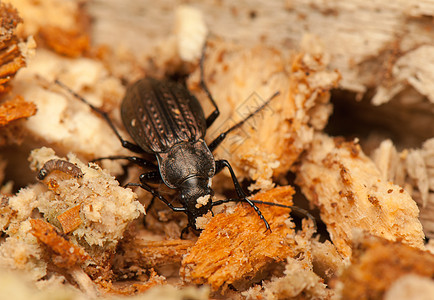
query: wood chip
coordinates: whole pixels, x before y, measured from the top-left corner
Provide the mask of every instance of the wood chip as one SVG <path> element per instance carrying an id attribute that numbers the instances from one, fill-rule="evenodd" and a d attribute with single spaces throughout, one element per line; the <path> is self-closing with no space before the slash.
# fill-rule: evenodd
<path id="1" fill-rule="evenodd" d="M 22 97 L 18 96 L 11 100 L 4 102 L 0 104 L 0 126 L 4 126 L 13 121 L 16 120 L 29 117 L 36 114 L 37 108 L 36 110 L 36 105 L 30 102 L 25 101 Z"/>
<path id="2" fill-rule="evenodd" d="M 415 247 L 423 248 L 424 236 L 421 224 L 418 218 L 419 211 L 415 202 L 403 188 L 381 179 L 381 174 L 374 164 L 362 151 L 357 143 L 351 142 L 345 142 L 341 139 L 334 139 L 324 134 L 316 134 L 312 147 L 304 158 L 297 171 L 297 182 L 308 199 L 320 209 L 322 221 L 326 224 L 333 243 L 341 254 L 345 257 L 351 257 L 352 232 L 356 227 L 367 231 L 374 235 L 394 241 L 398 240 Z"/>
<path id="3" fill-rule="evenodd" d="M 87 32 L 83 28 L 79 28 L 71 30 L 67 30 L 57 27 L 51 26 L 47 26 L 40 29 L 39 35 L 44 41 L 46 46 L 58 53 L 64 55 L 71 57 L 78 57 L 82 55 L 90 49 L 90 38 Z"/>
<path id="4" fill-rule="evenodd" d="M 58 216 L 57 217 L 57 218 L 61 225 L 64 233 L 68 233 L 74 230 L 81 224 L 82 224 L 82 221 L 79 214 L 81 205 L 77 205 L 69 209 L 63 213 Z"/>
<path id="5" fill-rule="evenodd" d="M 30 220 L 32 227 L 31 233 L 42 243 L 46 245 L 54 254 L 52 261 L 55 265 L 60 267 L 67 268 L 71 267 L 77 264 L 80 264 L 91 258 L 81 247 L 80 247 L 67 240 L 58 233 L 55 227 L 48 223 L 42 220 L 37 219 Z"/>
<path id="6" fill-rule="evenodd" d="M 10 5 L 11 4 L 0 3 L 0 76 L 0 93 L 6 92 L 9 88 L 7 84 L 14 77 L 16 72 L 22 67 L 25 66 L 25 56 L 19 46 L 19 41 L 15 33 L 17 25 L 23 21 L 18 14 L 17 10 Z"/>
<path id="7" fill-rule="evenodd" d="M 170 240 L 154 241 L 146 240 L 146 235 L 142 236 L 139 230 L 133 238 L 122 242 L 120 249 L 122 249 L 122 257 L 119 257 L 115 260 L 114 269 L 126 269 L 133 265 L 144 269 L 153 268 L 165 265 L 175 264 L 179 264 L 189 248 L 195 243 L 189 240 Z"/>
<path id="8" fill-rule="evenodd" d="M 234 209 L 230 209 L 213 217 L 201 234 L 197 242 L 183 259 L 180 273 L 185 281 L 197 284 L 209 284 L 215 290 L 220 288 L 224 289 L 230 284 L 251 279 L 268 265 L 272 263 L 285 261 L 287 257 L 293 257 L 301 252 L 295 245 L 293 223 L 289 223 L 289 209 L 263 205 L 257 205 L 270 225 L 271 231 L 265 232 L 265 227 L 263 222 L 248 204 L 240 203 Z M 258 200 L 276 202 L 287 205 L 292 205 L 293 187 L 287 186 L 279 187 L 264 193 L 257 194 L 254 198 Z"/>
<path id="9" fill-rule="evenodd" d="M 128 281 L 111 283 L 113 282 L 103 282 L 102 285 L 104 289 L 105 289 L 107 293 L 122 295 L 129 296 L 142 293 L 157 285 L 163 285 L 167 283 L 165 277 L 159 275 L 152 269 L 151 269 L 148 281 L 142 282 L 132 282 Z"/>

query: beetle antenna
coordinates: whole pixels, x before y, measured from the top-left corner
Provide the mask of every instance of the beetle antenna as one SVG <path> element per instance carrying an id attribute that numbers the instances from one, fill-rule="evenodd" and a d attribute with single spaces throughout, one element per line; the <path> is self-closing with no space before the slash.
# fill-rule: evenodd
<path id="1" fill-rule="evenodd" d="M 117 137 L 121 143 L 123 147 L 133 152 L 138 153 L 142 153 L 145 151 L 138 146 L 126 140 L 124 140 L 110 118 L 108 114 L 104 111 L 88 102 L 86 99 L 74 91 L 72 89 L 62 82 L 60 80 L 56 79 L 54 83 L 63 89 L 68 92 L 73 96 L 90 107 L 93 111 L 101 116 L 106 122 L 110 127 Z"/>

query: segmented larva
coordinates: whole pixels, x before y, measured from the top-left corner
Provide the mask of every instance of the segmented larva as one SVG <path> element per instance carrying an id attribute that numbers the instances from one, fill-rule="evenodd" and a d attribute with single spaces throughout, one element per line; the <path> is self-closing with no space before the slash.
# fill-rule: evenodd
<path id="1" fill-rule="evenodd" d="M 70 162 L 64 160 L 58 159 L 53 159 L 48 161 L 47 161 L 39 171 L 37 177 L 39 180 L 43 180 L 47 176 L 53 171 L 57 170 L 70 175 L 77 178 L 83 176 L 81 169 L 74 164 Z"/>

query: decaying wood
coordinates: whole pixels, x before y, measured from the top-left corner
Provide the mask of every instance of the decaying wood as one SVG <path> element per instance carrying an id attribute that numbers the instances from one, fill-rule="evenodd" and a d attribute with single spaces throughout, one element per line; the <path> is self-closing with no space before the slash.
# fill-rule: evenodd
<path id="1" fill-rule="evenodd" d="M 407 274 L 409 275 L 404 275 L 392 283 L 390 287 L 384 295 L 384 300 L 400 300 L 417 299 L 426 296 L 428 300 L 431 295 L 434 295 L 434 280 L 424 277 L 417 275 L 411 274 Z M 423 295 L 421 295 L 421 291 L 423 291 Z"/>
<path id="2" fill-rule="evenodd" d="M 307 252 L 306 245 L 312 233 L 301 232 L 299 236 L 294 232 L 294 224 L 289 220 L 289 209 L 264 205 L 258 205 L 262 213 L 270 224 L 271 232 L 265 232 L 264 223 L 258 217 L 255 211 L 248 205 L 243 203 L 222 213 L 218 214 L 209 221 L 196 243 L 189 250 L 182 262 L 180 273 L 185 281 L 197 284 L 208 284 L 215 290 L 221 289 L 225 290 L 229 284 L 242 287 L 250 280 L 254 278 L 268 266 L 285 261 L 287 257 L 294 257 L 298 255 L 311 256 Z M 255 200 L 269 201 L 288 205 L 292 205 L 293 188 L 288 187 L 279 187 L 255 196 Z"/>
<path id="3" fill-rule="evenodd" d="M 69 155 L 68 159 L 56 156 L 53 150 L 48 148 L 43 148 L 32 151 L 30 158 L 32 169 L 36 172 L 50 160 L 65 160 L 77 166 L 82 171 L 83 177 L 76 177 L 60 172 L 53 172 L 42 183 L 47 192 L 37 195 L 37 206 L 47 220 L 56 225 L 66 225 L 71 230 L 69 234 L 77 238 L 87 249 L 90 255 L 97 257 L 106 252 L 112 253 L 121 238 L 129 223 L 144 213 L 144 206 L 135 200 L 137 196 L 130 190 L 121 187 L 115 179 L 96 165 L 86 165 L 73 155 Z M 64 216 L 68 210 L 71 214 L 71 220 L 67 222 L 62 216 L 59 220 L 59 215 Z M 17 203 L 21 200 L 18 196 Z"/>
<path id="4" fill-rule="evenodd" d="M 103 288 L 106 293 L 111 294 L 123 295 L 125 296 L 143 293 L 153 287 L 158 286 L 164 286 L 167 284 L 165 276 L 159 276 L 152 268 L 149 277 L 145 280 L 140 280 L 139 282 L 135 281 L 128 281 L 110 282 L 106 281 L 101 283 L 101 287 Z"/>
<path id="5" fill-rule="evenodd" d="M 417 143 L 413 147 L 420 147 L 420 143 L 433 136 L 430 124 L 434 123 L 434 85 L 433 66 L 434 26 L 430 19 L 434 14 L 434 7 L 430 1 L 406 0 L 388 3 L 358 0 L 346 1 L 329 1 L 313 0 L 279 1 L 271 3 L 261 0 L 255 0 L 245 3 L 217 4 L 212 0 L 200 1 L 189 1 L 189 5 L 201 11 L 211 34 L 248 47 L 260 44 L 274 47 L 279 50 L 297 49 L 306 34 L 319 37 L 324 53 L 330 56 L 330 69 L 337 69 L 343 77 L 339 84 L 341 89 L 357 94 L 359 100 L 365 94 L 367 103 L 378 105 L 387 103 L 391 112 L 384 114 L 373 114 L 375 128 L 369 130 L 374 133 L 382 126 L 393 127 L 396 138 Z M 176 38 L 174 34 L 175 14 L 166 13 L 164 5 L 158 6 L 153 5 L 151 10 L 147 1 L 128 1 L 121 6 L 116 0 L 90 2 L 87 6 L 91 15 L 95 17 L 93 31 L 96 43 L 110 45 L 123 53 L 126 49 L 132 55 L 136 55 L 146 66 L 147 73 L 153 74 L 156 65 L 169 68 L 173 62 L 173 55 L 178 55 L 176 49 Z M 119 13 L 125 6 L 131 8 L 125 15 Z M 183 4 L 180 0 L 170 1 L 170 5 Z M 407 123 L 406 129 L 399 130 L 401 123 Z M 354 102 L 354 98 L 345 100 L 351 103 Z M 112 16 L 116 11 L 116 21 Z M 409 136 L 413 132 L 417 138 Z M 144 24 L 143 19 L 150 21 Z M 130 11 L 141 12 L 135 14 Z M 352 107 L 353 111 L 359 107 Z"/>
<path id="6" fill-rule="evenodd" d="M 21 95 L 17 94 L 13 96 L 8 95 L 11 89 L 11 81 L 16 75 L 18 71 L 27 65 L 29 59 L 34 53 L 35 43 L 32 37 L 26 37 L 20 38 L 17 33 L 17 28 L 23 21 L 15 7 L 9 4 L 0 3 L 0 98 L 7 100 L 0 103 L 0 145 L 2 145 L 22 142 L 22 129 L 15 123 L 6 127 L 12 121 L 25 118 L 32 116 L 36 113 L 36 108 L 35 104 L 29 101 L 25 101 Z M 27 42 L 23 41 L 27 38 Z"/>
<path id="7" fill-rule="evenodd" d="M 381 237 L 394 241 L 399 241 L 423 249 L 424 235 L 421 224 L 418 218 L 419 212 L 416 204 L 407 191 L 401 187 L 381 178 L 381 174 L 374 164 L 362 151 L 357 143 L 333 139 L 323 134 L 317 134 L 312 145 L 303 158 L 297 172 L 297 182 L 301 187 L 303 192 L 314 205 L 318 206 L 321 212 L 321 219 L 326 223 L 328 231 L 334 244 L 342 255 L 348 258 L 351 254 L 351 243 L 354 229 L 359 228 Z"/>
<path id="8" fill-rule="evenodd" d="M 284 272 L 284 276 L 272 278 L 269 282 L 264 282 L 263 285 L 257 285 L 242 293 L 242 295 L 247 297 L 247 299 L 328 299 L 332 299 L 334 292 L 325 285 L 323 281 L 313 270 L 311 262 L 308 258 L 305 257 L 302 259 L 287 258 L 287 263 Z"/>
<path id="9" fill-rule="evenodd" d="M 432 279 L 434 275 L 434 255 L 428 252 L 413 248 L 398 242 L 391 242 L 384 239 L 368 236 L 370 235 L 359 234 L 354 241 L 352 264 L 341 275 L 340 280 L 343 284 L 342 295 L 342 299 L 382 299 L 385 293 L 397 279 L 402 276 L 412 274 L 422 276 L 428 279 Z M 419 293 L 425 293 L 425 290 L 420 290 Z M 406 289 L 412 289 L 408 285 Z"/>
<path id="10" fill-rule="evenodd" d="M 34 103 L 25 101 L 22 97 L 18 96 L 13 99 L 0 103 L 0 127 L 8 124 L 8 123 L 18 119 L 27 118 L 36 114 L 37 109 Z"/>
<path id="11" fill-rule="evenodd" d="M 82 55 L 90 49 L 90 38 L 84 26 L 76 28 L 72 31 L 67 31 L 63 29 L 56 27 L 47 27 L 49 26 L 41 28 L 39 35 L 45 44 L 56 52 L 60 54 L 65 55 L 69 57 L 78 57 Z"/>
<path id="12" fill-rule="evenodd" d="M 90 259 L 89 253 L 88 255 L 83 248 L 76 245 L 68 241 L 58 233 L 54 226 L 42 220 L 38 219 L 30 220 L 32 227 L 31 233 L 42 243 L 46 245 L 55 255 L 51 258 L 53 263 L 60 267 L 65 268 L 70 268 L 75 265 L 83 264 L 86 260 Z"/>
<path id="13" fill-rule="evenodd" d="M 220 116 L 209 129 L 207 135 L 210 141 L 254 111 L 276 92 L 280 93 L 262 112 L 247 121 L 242 128 L 231 133 L 214 152 L 217 157 L 224 157 L 230 160 L 238 176 L 251 178 L 256 182 L 248 188 L 252 190 L 273 188 L 272 177 L 287 173 L 291 165 L 296 161 L 303 150 L 311 143 L 314 130 L 322 130 L 331 112 L 330 95 L 329 91 L 338 84 L 340 77 L 338 72 L 328 70 L 328 61 L 316 39 L 311 37 L 305 39 L 299 51 L 284 53 L 272 47 L 258 46 L 251 48 L 230 44 L 224 41 L 209 39 L 204 68 L 207 85 L 220 110 Z M 200 72 L 196 71 L 189 79 L 190 90 L 197 92 Z M 212 110 L 208 100 L 202 92 L 201 99 L 206 111 Z M 249 76 L 252 72 L 258 75 Z"/>
<path id="14" fill-rule="evenodd" d="M 18 46 L 19 42 L 16 33 L 16 26 L 23 21 L 22 20 L 13 6 L 1 2 L 0 7 L 0 29 L 1 33 L 0 38 L 0 92 L 2 93 L 6 91 L 6 86 L 10 79 L 13 78 L 16 72 L 25 65 L 25 59 Z"/>
<path id="15" fill-rule="evenodd" d="M 67 210 L 61 214 L 57 216 L 57 218 L 61 225 L 64 233 L 68 233 L 72 231 L 82 224 L 82 221 L 79 215 L 80 208 L 80 204 L 75 206 Z"/>
<path id="16" fill-rule="evenodd" d="M 181 265 L 182 258 L 187 252 L 190 247 L 194 245 L 194 241 L 177 239 L 175 240 L 155 240 L 156 237 L 152 235 L 147 231 L 142 229 L 130 229 L 131 233 L 126 236 L 117 249 L 121 255 L 115 255 L 113 262 L 113 268 L 117 274 L 121 274 L 128 277 L 133 277 L 145 270 L 152 268 L 157 270 L 158 268 L 170 266 L 176 274 L 176 269 Z"/>
<path id="17" fill-rule="evenodd" d="M 410 86 L 414 87 L 433 100 L 431 66 L 433 61 L 430 49 L 434 44 L 434 34 L 433 25 L 429 17 L 434 15 L 434 5 L 429 1 L 408 0 L 386 3 L 359 0 L 345 1 L 296 0 L 270 3 L 262 0 L 218 5 L 209 1 L 190 1 L 189 4 L 203 12 L 210 32 L 223 37 L 228 40 L 235 40 L 245 45 L 264 43 L 282 48 L 296 48 L 306 33 L 313 34 L 321 38 L 325 51 L 332 55 L 331 68 L 340 70 L 342 76 L 341 87 L 347 90 L 364 93 L 369 88 L 380 86 L 375 102 L 377 104 L 387 102 L 398 92 Z M 166 14 L 164 5 L 149 8 L 150 1 L 127 1 L 120 5 L 116 0 L 106 1 L 98 0 L 88 4 L 89 13 L 95 16 L 94 34 L 96 43 L 118 46 L 120 40 L 123 46 L 140 57 L 146 51 L 150 52 L 162 42 L 162 37 L 172 34 L 174 14 Z M 118 14 L 124 6 L 131 9 L 125 14 Z M 171 5 L 183 4 L 183 1 L 170 1 Z M 422 71 L 424 76 L 416 77 L 417 71 Z M 115 11 L 118 17 L 114 21 L 112 16 Z M 149 23 L 143 23 L 144 18 Z M 114 32 L 113 28 L 120 29 Z M 141 12 L 135 14 L 131 11 Z"/>
<path id="18" fill-rule="evenodd" d="M 398 275 L 404 275 L 407 291 L 432 275 L 432 256 L 415 248 L 423 248 L 423 234 L 415 199 L 421 210 L 420 219 L 427 236 L 433 236 L 433 141 L 429 140 L 409 151 L 385 141 L 372 157 L 376 165 L 365 155 L 358 144 L 331 138 L 323 132 L 332 111 L 329 92 L 336 87 L 356 98 L 363 98 L 360 112 L 376 124 L 392 125 L 396 134 L 407 137 L 416 131 L 420 140 L 432 137 L 434 90 L 434 5 L 429 1 L 405 0 L 395 2 L 351 0 L 325 1 L 320 0 L 224 2 L 192 0 L 182 7 L 185 1 L 114 1 L 12 0 L 24 21 L 14 30 L 19 19 L 12 9 L 3 21 L 11 17 L 13 28 L 0 27 L 12 43 L 0 48 L 0 85 L 15 76 L 13 85 L 1 85 L 0 89 L 35 103 L 38 108 L 36 115 L 18 126 L 33 140 L 25 145 L 34 148 L 36 142 L 55 147 L 58 153 L 74 152 L 86 160 L 103 156 L 128 154 L 107 124 L 76 99 L 51 83 L 58 78 L 95 105 L 110 113 L 117 127 L 122 127 L 118 108 L 127 83 L 142 76 L 189 75 L 187 85 L 204 106 L 206 116 L 213 109 L 200 89 L 197 62 L 206 32 L 209 43 L 205 58 L 205 79 L 221 110 L 221 116 L 207 133 L 210 140 L 276 92 L 281 93 L 263 113 L 229 137 L 216 153 L 216 158 L 229 158 L 238 176 L 252 179 L 251 190 L 273 188 L 277 175 L 282 183 L 289 169 L 295 170 L 303 194 L 320 209 L 320 219 L 326 224 L 331 240 L 324 243 L 312 238 L 312 228 L 306 226 L 296 233 L 287 209 L 259 205 L 273 232 L 265 233 L 264 224 L 248 204 L 226 207 L 212 218 L 210 214 L 200 220 L 208 223 L 198 240 L 169 240 L 185 226 L 185 218 L 174 219 L 170 233 L 141 225 L 124 236 L 128 223 L 145 211 L 133 192 L 119 186 L 117 181 L 96 165 L 86 166 L 73 155 L 67 157 L 79 164 L 84 174 L 80 180 L 55 174 L 45 182 L 28 186 L 15 195 L 2 197 L 0 223 L 5 238 L 0 245 L 0 269 L 22 269 L 40 283 L 57 272 L 48 269 L 47 251 L 55 254 L 59 266 L 71 266 L 72 283 L 79 285 L 86 297 L 96 297 L 95 282 L 107 292 L 128 295 L 147 291 L 152 299 L 168 291 L 170 297 L 209 298 L 208 288 L 176 290 L 172 284 L 209 284 L 216 295 L 265 299 L 296 297 L 320 299 L 391 295 Z M 96 263 L 77 270 L 81 260 L 68 262 L 67 247 L 71 244 L 83 247 Z M 258 195 L 262 200 L 291 202 L 292 187 L 280 187 Z M 47 160 L 56 156 L 52 150 L 40 149 L 30 156 L 32 170 L 37 171 Z M 17 43 L 34 34 L 39 47 L 32 62 L 18 57 L 31 52 L 34 42 Z M 217 177 L 213 185 L 218 195 L 234 189 Z M 361 241 L 355 227 L 394 242 L 374 238 Z M 106 166 L 119 174 L 124 173 L 117 162 L 107 162 Z M 26 171 L 28 162 L 24 159 L 13 168 Z M 386 104 L 372 115 L 366 107 Z M 53 225 L 64 230 L 70 241 L 55 232 Z M 0 106 L 7 113 L 22 112 L 7 106 Z M 2 154 L 0 171 L 10 158 Z M 418 274 L 417 278 L 406 278 L 408 269 Z M 16 114 L 10 119 L 25 118 L 29 114 Z M 383 120 L 388 109 L 393 120 Z M 168 265 L 174 279 L 164 274 Z M 340 276 L 345 264 L 351 266 Z M 94 22 L 87 23 L 87 12 Z M 368 132 L 378 129 L 367 126 Z"/>
<path id="19" fill-rule="evenodd" d="M 391 181 L 406 188 L 418 204 L 420 211 L 420 219 L 427 237 L 434 238 L 434 138 L 426 141 L 420 149 L 405 149 L 399 152 L 390 140 L 384 140 L 374 152 L 372 156 L 374 161 L 381 173 L 381 179 Z"/>

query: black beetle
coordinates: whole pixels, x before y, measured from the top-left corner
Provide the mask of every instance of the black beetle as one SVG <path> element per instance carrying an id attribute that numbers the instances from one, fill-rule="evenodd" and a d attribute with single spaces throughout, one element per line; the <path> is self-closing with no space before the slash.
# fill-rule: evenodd
<path id="1" fill-rule="evenodd" d="M 168 207 L 177 212 L 183 212 L 188 216 L 189 227 L 197 230 L 196 219 L 211 211 L 211 207 L 232 201 L 245 201 L 252 207 L 263 221 L 267 230 L 271 230 L 268 223 L 255 203 L 260 203 L 290 208 L 301 212 L 309 217 L 313 218 L 310 214 L 301 208 L 260 201 L 250 200 L 242 189 L 228 160 L 215 160 L 212 153 L 224 139 L 228 133 L 238 128 L 245 122 L 265 107 L 279 92 L 275 93 L 272 97 L 241 121 L 222 133 L 213 141 L 208 146 L 204 139 L 207 130 L 219 115 L 219 110 L 205 83 L 203 70 L 204 54 L 200 61 L 200 84 L 215 108 L 213 112 L 206 118 L 199 102 L 188 90 L 184 85 L 174 81 L 145 78 L 134 83 L 128 88 L 121 105 L 121 115 L 124 126 L 131 137 L 137 144 L 132 143 L 123 139 L 110 119 L 107 113 L 92 105 L 79 95 L 56 79 L 56 83 L 73 94 L 77 98 L 88 105 L 105 119 L 119 139 L 124 147 L 136 153 L 146 153 L 155 155 L 158 163 L 136 156 L 112 156 L 96 159 L 126 159 L 151 171 L 140 175 L 140 183 L 130 183 L 125 186 L 139 186 L 164 202 Z M 212 197 L 214 193 L 210 185 L 210 179 L 226 166 L 230 172 L 238 199 L 226 199 L 213 202 Z M 182 207 L 177 207 L 173 205 L 148 183 L 157 181 L 164 182 L 168 187 L 179 191 L 179 201 Z"/>

